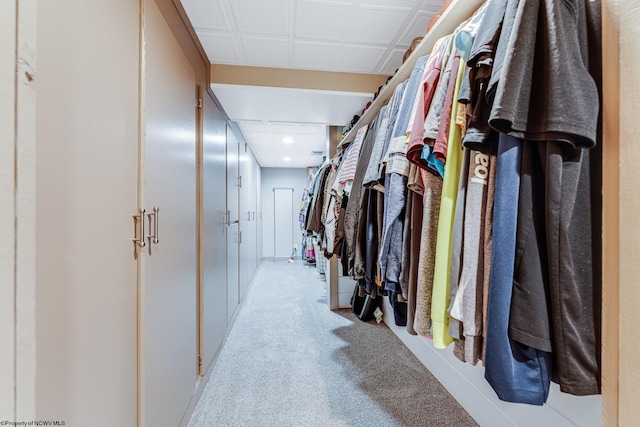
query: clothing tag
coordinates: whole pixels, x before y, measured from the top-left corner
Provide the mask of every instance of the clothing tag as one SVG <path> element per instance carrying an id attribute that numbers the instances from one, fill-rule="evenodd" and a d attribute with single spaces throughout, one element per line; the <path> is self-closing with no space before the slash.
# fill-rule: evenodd
<path id="1" fill-rule="evenodd" d="M 383 318 L 383 313 L 378 306 L 374 312 L 374 314 L 376 321 L 378 324 L 382 322 Z"/>

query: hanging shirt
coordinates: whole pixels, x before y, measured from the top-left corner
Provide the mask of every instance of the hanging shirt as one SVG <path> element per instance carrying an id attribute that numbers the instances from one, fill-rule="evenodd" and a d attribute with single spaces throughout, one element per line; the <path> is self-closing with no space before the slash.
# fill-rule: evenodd
<path id="1" fill-rule="evenodd" d="M 362 239 L 365 238 L 358 233 L 359 224 L 363 217 L 362 213 L 366 208 L 363 204 L 363 198 L 365 190 L 363 183 L 364 175 L 371 160 L 371 156 L 374 144 L 374 136 L 379 132 L 380 124 L 381 110 L 367 131 L 358 158 L 350 195 L 349 202 L 346 207 L 344 226 L 345 232 L 345 240 L 347 247 L 346 255 L 347 255 L 349 275 L 357 279 L 364 278 L 364 263 L 362 254 L 357 253 L 363 245 L 358 243 L 358 238 Z"/>
<path id="2" fill-rule="evenodd" d="M 427 168 L 429 166 L 422 161 L 421 155 L 424 144 L 424 122 L 431 105 L 432 100 L 441 75 L 443 63 L 446 54 L 445 50 L 449 47 L 449 43 L 452 36 L 450 35 L 438 40 L 435 44 L 424 74 L 418 91 L 414 115 L 408 132 L 410 135 L 409 147 L 407 149 L 407 159 L 411 162 L 423 168 Z"/>
<path id="3" fill-rule="evenodd" d="M 450 127 L 447 154 L 447 163 L 443 185 L 437 235 L 431 316 L 433 324 L 433 339 L 435 348 L 444 348 L 453 341 L 448 333 L 449 327 L 449 318 L 446 310 L 449 305 L 449 264 L 451 253 L 451 248 L 454 216 L 462 158 L 460 127 L 456 125 L 455 120 L 456 110 L 454 109 L 450 123 Z M 455 86 L 452 99 L 457 99 L 459 88 L 461 84 L 465 66 L 464 62 L 458 62 L 459 66 L 455 71 L 456 75 Z"/>
<path id="4" fill-rule="evenodd" d="M 552 0 L 521 1 L 509 43 L 506 48 L 500 79 L 501 83 L 497 88 L 489 123 L 499 131 L 522 138 L 541 141 L 551 140 L 567 142 L 575 147 L 594 147 L 599 107 L 597 90 L 594 80 L 589 74 L 585 8 L 584 1 L 560 2 Z"/>
<path id="5" fill-rule="evenodd" d="M 339 183 L 346 186 L 348 183 L 353 181 L 355 174 L 362 143 L 368 130 L 368 125 L 364 125 L 359 128 L 354 139 L 350 145 L 346 154 L 344 162 L 344 165 L 338 178 Z"/>
<path id="6" fill-rule="evenodd" d="M 409 173 L 409 164 L 406 158 L 407 146 L 407 126 L 410 120 L 413 109 L 414 103 L 429 56 L 423 56 L 417 60 L 410 76 L 405 85 L 399 108 L 397 117 L 394 123 L 388 147 L 382 161 L 386 163 L 386 169 L 387 173 L 396 173 L 407 177 Z"/>
<path id="7" fill-rule="evenodd" d="M 369 162 L 366 166 L 362 184 L 365 187 L 381 187 L 378 182 L 378 176 L 379 166 L 381 162 L 386 137 L 389 125 L 389 106 L 395 104 L 394 99 L 397 93 L 395 90 L 394 93 L 389 103 L 381 108 L 375 121 L 379 123 L 373 137 L 373 145 Z"/>

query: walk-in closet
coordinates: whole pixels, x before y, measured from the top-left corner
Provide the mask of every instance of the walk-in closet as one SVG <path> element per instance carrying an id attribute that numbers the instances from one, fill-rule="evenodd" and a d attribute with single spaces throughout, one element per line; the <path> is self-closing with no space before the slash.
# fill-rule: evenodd
<path id="1" fill-rule="evenodd" d="M 288 425 L 321 426 L 634 426 L 640 409 L 637 315 L 640 293 L 637 287 L 640 195 L 635 188 L 640 150 L 636 146 L 639 86 L 635 73 L 640 45 L 640 4 L 626 0 L 61 0 L 54 2 L 22 0 L 0 3 L 0 285 L 0 425 L 27 425 L 175 427 Z"/>

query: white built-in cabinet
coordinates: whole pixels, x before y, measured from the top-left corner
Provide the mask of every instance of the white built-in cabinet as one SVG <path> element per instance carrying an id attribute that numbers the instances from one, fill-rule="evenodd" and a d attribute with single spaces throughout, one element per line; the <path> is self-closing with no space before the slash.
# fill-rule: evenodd
<path id="1" fill-rule="evenodd" d="M 241 138 L 197 75 L 207 75 L 205 62 L 193 61 L 193 43 L 185 45 L 177 13 L 170 2 L 149 0 L 64 0 L 39 3 L 37 24 L 39 69 L 37 75 L 36 246 L 36 364 L 35 418 L 39 420 L 64 420 L 67 425 L 120 426 L 176 426 L 186 423 L 203 386 L 257 266 L 257 162 Z M 252 212 L 243 223 L 242 210 Z M 12 392 L 1 388 L 2 396 Z"/>

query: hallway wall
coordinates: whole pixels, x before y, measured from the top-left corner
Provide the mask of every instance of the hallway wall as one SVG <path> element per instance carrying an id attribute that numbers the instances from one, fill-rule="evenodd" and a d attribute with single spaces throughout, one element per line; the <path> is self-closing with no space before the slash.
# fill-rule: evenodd
<path id="1" fill-rule="evenodd" d="M 0 209 L 0 236 L 5 237 L 0 239 L 0 283 L 8 284 L 0 287 L 0 337 L 4 337 L 4 345 L 0 346 L 0 414 L 15 417 L 15 390 L 15 308 L 14 297 L 16 280 L 14 271 L 15 243 L 15 227 L 14 223 L 15 201 L 14 193 L 15 183 L 14 175 L 15 143 L 15 96 L 16 42 L 15 38 L 17 15 L 15 3 L 4 2 L 0 4 L 0 140 L 7 143 L 0 144 L 0 205 L 7 208 Z"/>
<path id="2" fill-rule="evenodd" d="M 19 2 L 0 2 L 0 420 L 33 419 L 35 414 L 35 290 L 35 151 L 36 147 L 35 126 L 36 101 L 34 76 L 38 73 L 35 53 L 37 0 L 24 0 Z"/>
<path id="3" fill-rule="evenodd" d="M 307 169 L 295 168 L 262 168 L 261 183 L 262 213 L 262 224 L 263 228 L 262 239 L 262 258 L 268 258 L 274 256 L 274 187 L 286 188 L 290 187 L 294 188 L 293 197 L 293 209 L 291 213 L 293 220 L 294 244 L 297 244 L 297 256 L 300 256 L 300 248 L 302 232 L 299 226 L 298 217 L 303 190 L 308 186 L 308 173 Z"/>

